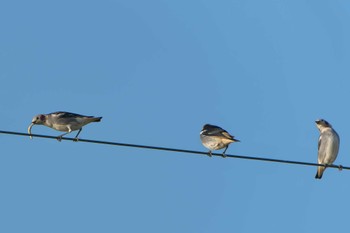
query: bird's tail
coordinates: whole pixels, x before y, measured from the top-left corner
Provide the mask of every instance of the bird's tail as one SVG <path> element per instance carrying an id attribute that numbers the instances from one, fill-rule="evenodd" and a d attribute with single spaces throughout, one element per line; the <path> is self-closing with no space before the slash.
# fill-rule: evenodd
<path id="1" fill-rule="evenodd" d="M 317 170 L 317 172 L 315 178 L 317 179 L 321 179 L 324 171 L 325 171 L 326 168 L 321 166 L 319 166 Z"/>
<path id="2" fill-rule="evenodd" d="M 233 142 L 240 142 L 240 140 L 233 138 L 233 140 L 232 138 Z"/>
<path id="3" fill-rule="evenodd" d="M 90 118 L 90 122 L 100 122 L 102 118 L 103 117 L 88 117 Z"/>

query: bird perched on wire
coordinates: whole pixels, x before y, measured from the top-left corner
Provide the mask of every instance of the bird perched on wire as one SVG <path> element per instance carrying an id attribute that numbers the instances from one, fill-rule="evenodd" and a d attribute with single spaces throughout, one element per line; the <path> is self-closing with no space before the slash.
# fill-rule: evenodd
<path id="1" fill-rule="evenodd" d="M 204 146 L 209 149 L 209 155 L 211 158 L 212 154 L 211 150 L 217 150 L 225 148 L 224 153 L 223 151 L 222 157 L 226 157 L 225 153 L 228 148 L 229 144 L 233 143 L 234 142 L 240 142 L 240 141 L 236 139 L 225 130 L 217 126 L 208 124 L 204 124 L 202 131 L 200 133 L 200 138 Z"/>
<path id="2" fill-rule="evenodd" d="M 68 112 L 55 112 L 47 114 L 41 114 L 37 115 L 33 118 L 31 123 L 28 128 L 28 132 L 31 136 L 31 129 L 33 125 L 44 125 L 59 131 L 67 132 L 58 136 L 56 140 L 61 141 L 63 136 L 75 130 L 79 130 L 75 137 L 74 141 L 78 141 L 78 136 L 81 131 L 83 126 L 92 122 L 97 122 L 101 121 L 102 117 L 86 116 Z M 29 137 L 32 138 L 32 136 Z"/>
<path id="3" fill-rule="evenodd" d="M 337 133 L 332 127 L 332 125 L 325 120 L 323 119 L 319 119 L 315 121 L 316 123 L 317 128 L 319 129 L 320 133 L 318 144 L 318 164 L 324 164 L 325 166 L 326 167 L 320 166 L 318 166 L 317 171 L 315 178 L 317 179 L 321 179 L 324 172 L 327 166 L 333 164 L 337 157 L 339 149 L 340 139 Z"/>

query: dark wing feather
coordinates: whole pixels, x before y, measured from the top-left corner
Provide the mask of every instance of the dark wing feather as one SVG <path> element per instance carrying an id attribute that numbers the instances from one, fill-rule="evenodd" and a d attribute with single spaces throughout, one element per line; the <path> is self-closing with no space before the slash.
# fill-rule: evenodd
<path id="1" fill-rule="evenodd" d="M 216 126 L 207 126 L 204 132 L 205 135 L 210 136 L 220 136 L 222 132 L 226 131 L 221 128 Z"/>
<path id="2" fill-rule="evenodd" d="M 211 136 L 215 136 L 222 137 L 233 140 L 235 138 L 231 135 L 225 130 L 217 126 L 211 125 L 207 125 L 206 130 L 204 133 L 204 135 Z"/>
<path id="3" fill-rule="evenodd" d="M 59 118 L 63 118 L 61 119 L 69 118 L 82 117 L 86 117 L 86 116 L 74 113 L 66 112 L 62 111 L 58 111 L 58 112 L 49 113 L 52 115 L 56 115 L 58 119 Z"/>

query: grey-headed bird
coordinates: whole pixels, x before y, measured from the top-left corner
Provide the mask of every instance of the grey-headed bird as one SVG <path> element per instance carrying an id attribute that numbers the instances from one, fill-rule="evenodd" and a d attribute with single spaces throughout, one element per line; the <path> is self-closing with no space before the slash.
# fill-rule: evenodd
<path id="1" fill-rule="evenodd" d="M 315 121 L 316 123 L 317 128 L 319 129 L 320 133 L 318 144 L 318 164 L 324 164 L 325 166 L 326 167 L 320 166 L 317 168 L 317 172 L 315 178 L 317 179 L 321 179 L 324 172 L 327 166 L 333 164 L 337 157 L 339 149 L 340 139 L 337 133 L 332 127 L 332 125 L 325 120 L 323 119 L 319 119 Z"/>
<path id="2" fill-rule="evenodd" d="M 228 148 L 229 144 L 233 143 L 234 142 L 240 142 L 240 141 L 236 139 L 225 130 L 217 126 L 208 124 L 204 124 L 202 131 L 200 133 L 200 138 L 204 146 L 209 149 L 209 155 L 211 158 L 212 154 L 211 150 L 218 150 L 224 148 L 226 148 L 225 149 L 222 155 L 224 157 L 226 157 L 225 153 Z"/>
<path id="3" fill-rule="evenodd" d="M 61 141 L 63 136 L 75 130 L 79 130 L 74 140 L 78 142 L 78 136 L 81 131 L 83 126 L 92 122 L 98 122 L 103 118 L 101 117 L 86 116 L 68 112 L 55 112 L 47 114 L 41 114 L 37 115 L 33 118 L 31 123 L 28 128 L 28 132 L 31 136 L 31 129 L 33 125 L 44 125 L 59 131 L 67 132 L 58 136 L 56 140 Z"/>

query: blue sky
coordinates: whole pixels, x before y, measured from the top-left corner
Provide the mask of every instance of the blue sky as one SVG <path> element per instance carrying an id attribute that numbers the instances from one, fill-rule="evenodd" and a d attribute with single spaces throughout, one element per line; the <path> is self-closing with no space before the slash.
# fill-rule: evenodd
<path id="1" fill-rule="evenodd" d="M 318 118 L 324 118 L 332 124 L 341 137 L 341 146 L 336 164 L 350 166 L 348 122 L 350 113 L 347 102 L 349 96 L 350 28 L 350 3 L 343 1 L 180 1 L 151 0 L 147 1 L 17 1 L 0 2 L 0 76 L 1 130 L 25 132 L 34 114 L 58 111 L 68 111 L 88 115 L 103 116 L 103 121 L 83 127 L 82 138 L 206 151 L 199 141 L 199 133 L 204 123 L 219 125 L 242 141 L 229 147 L 227 153 L 312 162 L 317 162 L 318 131 L 313 121 Z M 1 135 L 2 151 L 0 158 L 0 232 L 201 232 L 334 232 L 343 230 L 348 221 L 347 209 L 350 190 L 349 171 L 326 170 L 322 180 L 315 180 L 316 167 L 300 166 L 147 150 L 35 138 Z M 40 134 L 59 135 L 57 131 L 41 126 L 34 126 L 31 132 Z"/>

